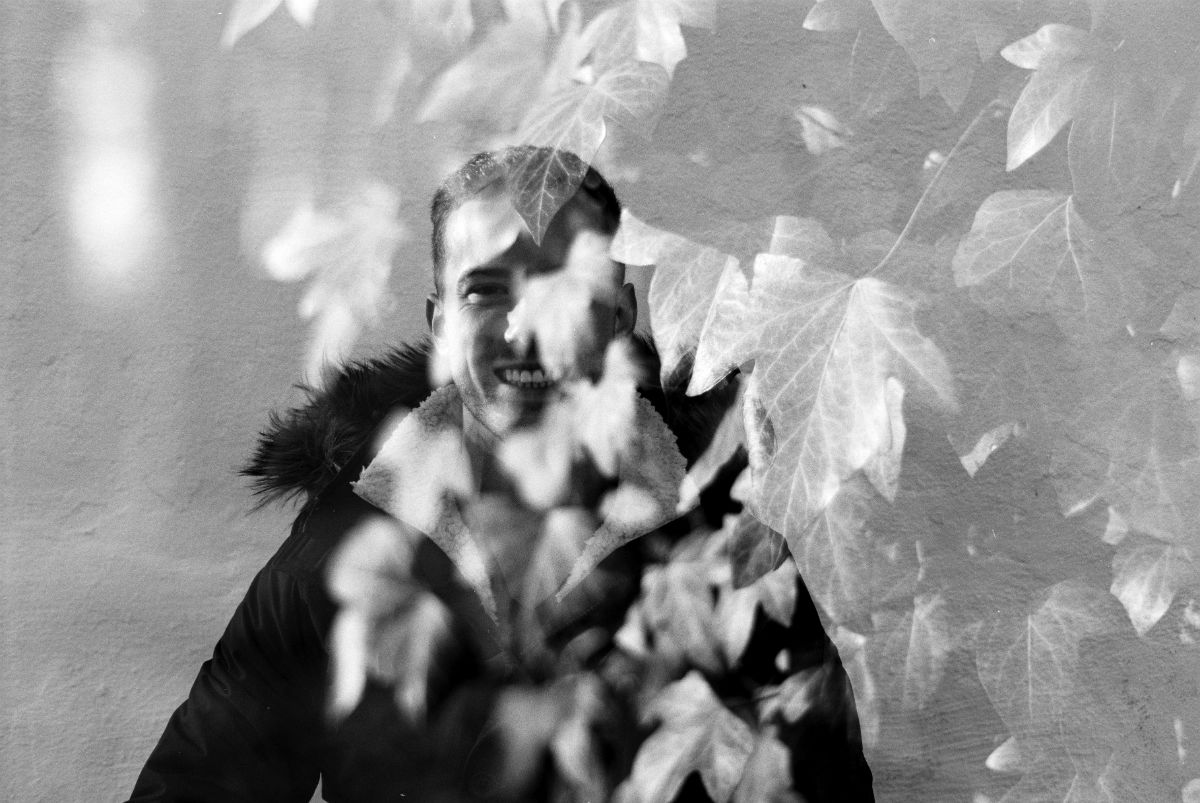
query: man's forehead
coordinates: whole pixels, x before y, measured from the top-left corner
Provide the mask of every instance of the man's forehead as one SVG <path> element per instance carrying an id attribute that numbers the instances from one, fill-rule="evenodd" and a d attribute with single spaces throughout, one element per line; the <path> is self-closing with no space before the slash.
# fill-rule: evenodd
<path id="1" fill-rule="evenodd" d="M 490 193 L 468 199 L 452 211 L 446 220 L 444 230 L 447 265 L 458 271 L 486 263 L 508 250 L 525 230 L 524 223 L 506 197 L 499 193 Z"/>
<path id="2" fill-rule="evenodd" d="M 539 248 L 565 256 L 580 239 L 593 241 L 597 236 L 607 241 L 612 237 L 602 232 L 599 208 L 592 199 L 579 193 L 562 207 L 547 231 L 540 246 L 534 246 L 525 225 L 506 192 L 501 189 L 489 188 L 482 193 L 464 201 L 447 216 L 444 226 L 445 265 L 458 275 L 471 268 L 491 263 L 510 249 L 523 237 L 531 248 Z"/>

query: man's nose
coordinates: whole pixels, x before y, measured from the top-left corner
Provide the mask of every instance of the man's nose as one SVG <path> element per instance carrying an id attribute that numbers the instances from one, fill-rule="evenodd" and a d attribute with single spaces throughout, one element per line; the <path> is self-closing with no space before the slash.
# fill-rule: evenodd
<path id="1" fill-rule="evenodd" d="M 532 330 L 527 324 L 528 307 L 526 300 L 522 297 L 507 314 L 507 325 L 504 335 L 505 341 L 509 343 L 515 353 L 521 357 L 527 356 L 531 348 L 535 345 L 533 341 L 534 337 Z"/>

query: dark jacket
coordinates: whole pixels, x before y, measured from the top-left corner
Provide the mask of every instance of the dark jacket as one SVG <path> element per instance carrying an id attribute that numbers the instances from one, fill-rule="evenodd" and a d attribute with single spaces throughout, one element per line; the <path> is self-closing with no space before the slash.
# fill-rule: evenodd
<path id="1" fill-rule="evenodd" d="M 332 801 L 387 800 L 488 800 L 494 771 L 484 734 L 496 681 L 480 669 L 486 657 L 474 646 L 465 646 L 438 682 L 440 691 L 425 726 L 418 730 L 399 715 L 388 688 L 369 682 L 361 705 L 341 723 L 326 717 L 329 657 L 327 641 L 336 608 L 326 588 L 326 572 L 333 552 L 355 525 L 380 511 L 356 495 L 351 486 L 372 457 L 378 431 L 392 410 L 416 408 L 431 391 L 427 378 L 428 345 L 399 349 L 383 358 L 349 366 L 304 405 L 272 419 L 247 470 L 266 501 L 295 495 L 305 500 L 289 537 L 254 579 L 208 661 L 204 663 L 186 701 L 174 713 L 136 783 L 130 801 L 309 801 L 320 776 L 324 798 Z M 870 800 L 871 779 L 858 742 L 858 725 L 851 708 L 816 730 L 809 728 L 792 740 L 802 749 L 793 766 L 798 788 L 809 800 Z M 734 393 L 723 387 L 698 400 L 650 389 L 643 391 L 676 435 L 682 454 L 689 464 L 704 451 Z M 806 593 L 802 593 L 792 628 L 767 627 L 754 638 L 762 643 L 756 660 L 753 641 L 745 662 L 748 671 L 769 675 L 781 639 L 810 661 L 837 660 Z M 427 538 L 418 552 L 415 574 L 456 612 L 477 609 L 480 603 L 456 578 L 455 568 Z M 632 543 L 608 559 L 614 584 L 605 597 L 616 618 L 607 623 L 613 631 L 637 591 L 638 542 Z M 728 508 L 727 483 L 703 502 L 717 522 Z M 463 638 L 463 645 L 478 645 L 478 639 Z"/>

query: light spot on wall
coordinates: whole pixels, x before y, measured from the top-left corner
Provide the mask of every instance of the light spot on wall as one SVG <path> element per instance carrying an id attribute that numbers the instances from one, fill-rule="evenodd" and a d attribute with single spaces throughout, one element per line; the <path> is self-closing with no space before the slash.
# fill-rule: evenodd
<path id="1" fill-rule="evenodd" d="M 154 88 L 148 63 L 139 53 L 123 45 L 100 6 L 91 8 L 93 19 L 81 29 L 75 41 L 64 49 L 57 75 L 57 104 L 64 116 L 66 203 L 81 290 L 104 298 L 128 293 L 147 282 L 154 252 L 162 237 L 161 219 L 157 209 L 158 157 L 151 122 Z"/>

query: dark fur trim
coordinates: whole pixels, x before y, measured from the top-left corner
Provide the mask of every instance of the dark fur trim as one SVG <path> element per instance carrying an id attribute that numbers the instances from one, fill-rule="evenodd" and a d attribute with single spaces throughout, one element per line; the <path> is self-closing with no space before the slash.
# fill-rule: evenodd
<path id="1" fill-rule="evenodd" d="M 354 362 L 345 366 L 321 389 L 299 386 L 307 395 L 306 402 L 283 413 L 271 412 L 267 429 L 261 433 L 255 452 L 241 473 L 254 479 L 252 487 L 263 503 L 305 495 L 310 497 L 323 488 L 361 447 L 387 414 L 396 407 L 415 408 L 431 393 L 428 366 L 432 343 L 427 337 L 413 345 L 405 345 L 377 358 Z"/>
<path id="2" fill-rule="evenodd" d="M 428 368 L 432 345 L 427 337 L 416 344 L 403 346 L 378 358 L 355 362 L 343 367 L 322 390 L 301 386 L 308 396 L 306 402 L 283 413 L 271 412 L 268 427 L 261 433 L 255 452 L 241 474 L 253 478 L 253 488 L 264 504 L 300 496 L 311 497 L 327 485 L 355 455 L 392 409 L 417 407 L 431 392 Z M 677 438 L 678 446 L 689 465 L 706 450 L 726 410 L 736 395 L 736 381 L 726 381 L 699 397 L 687 397 L 682 390 L 663 390 L 658 383 L 659 359 L 652 341 L 639 335 L 635 341 L 648 381 L 639 390 L 651 402 Z"/>

